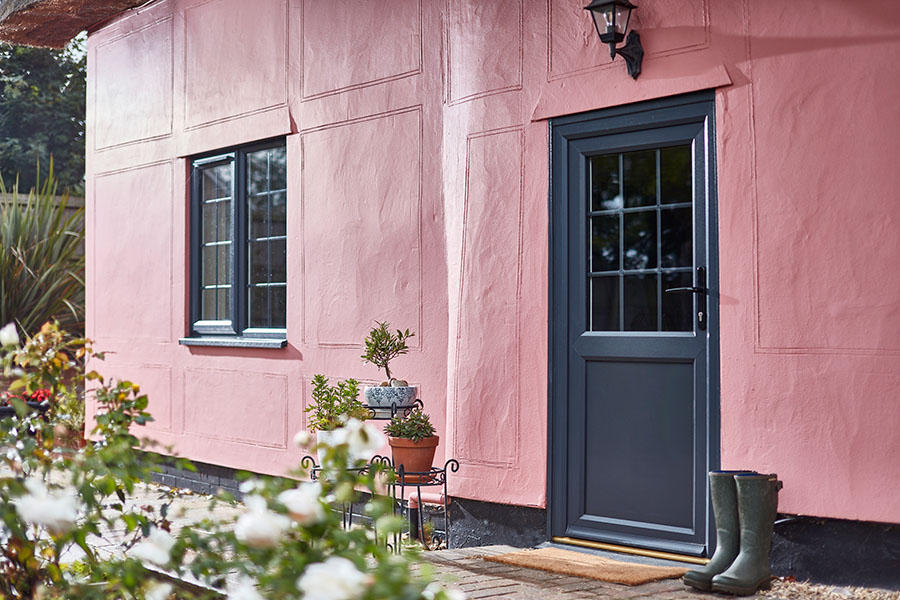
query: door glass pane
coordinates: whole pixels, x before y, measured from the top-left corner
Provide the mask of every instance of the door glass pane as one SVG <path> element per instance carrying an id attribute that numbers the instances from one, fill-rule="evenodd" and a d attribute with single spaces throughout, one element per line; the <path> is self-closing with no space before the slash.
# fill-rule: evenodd
<path id="1" fill-rule="evenodd" d="M 619 214 L 609 216 L 591 217 L 591 258 L 590 271 L 597 272 L 615 270 L 619 270 L 619 256 L 620 252 L 619 243 Z"/>
<path id="2" fill-rule="evenodd" d="M 664 208 L 660 210 L 661 234 L 661 257 L 662 267 L 691 267 L 693 263 L 693 216 L 691 208 Z"/>
<path id="3" fill-rule="evenodd" d="M 624 269 L 652 269 L 657 267 L 657 230 L 656 225 L 657 215 L 656 210 L 624 214 Z"/>
<path id="4" fill-rule="evenodd" d="M 623 310 L 625 331 L 658 331 L 658 313 L 657 275 L 627 275 L 623 278 L 624 288 L 624 303 Z"/>
<path id="5" fill-rule="evenodd" d="M 622 200 L 620 188 L 619 165 L 619 154 L 601 156 L 590 158 L 591 178 L 591 210 L 596 211 L 622 208 Z"/>
<path id="6" fill-rule="evenodd" d="M 663 292 L 662 297 L 662 331 L 693 331 L 693 312 L 694 294 L 686 292 L 677 292 L 667 293 Z M 682 287 L 691 287 L 693 283 L 693 274 L 689 272 L 675 272 L 662 274 L 663 289 Z"/>
<path id="7" fill-rule="evenodd" d="M 652 206 L 657 205 L 656 182 L 656 149 L 644 151 L 627 153 L 623 154 L 623 185 L 625 201 L 625 207 Z"/>
<path id="8" fill-rule="evenodd" d="M 619 316 L 619 290 L 620 276 L 614 275 L 612 276 L 596 277 L 591 279 L 591 301 L 589 309 L 591 321 L 590 330 L 595 331 L 616 331 L 620 329 Z"/>
<path id="9" fill-rule="evenodd" d="M 692 187 L 691 170 L 692 166 L 691 145 L 660 149 L 660 176 L 661 188 L 660 195 L 662 204 L 684 203 L 692 202 Z"/>

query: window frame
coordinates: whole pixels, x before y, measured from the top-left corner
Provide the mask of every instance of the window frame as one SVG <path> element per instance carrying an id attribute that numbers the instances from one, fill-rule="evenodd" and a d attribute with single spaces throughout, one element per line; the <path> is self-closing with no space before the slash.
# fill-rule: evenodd
<path id="1" fill-rule="evenodd" d="M 226 345 L 264 347 L 283 347 L 286 343 L 287 327 L 269 328 L 249 327 L 248 238 L 249 217 L 247 179 L 248 154 L 269 149 L 282 148 L 287 152 L 286 138 L 282 136 L 196 155 L 189 162 L 189 305 L 189 337 L 179 340 L 182 345 Z M 203 253 L 201 184 L 203 170 L 230 163 L 232 168 L 231 189 L 231 248 L 230 252 L 231 274 L 231 320 L 203 320 L 201 313 L 202 296 L 201 265 Z M 285 306 L 285 323 L 287 319 L 287 310 Z M 285 238 L 285 249 L 289 245 Z"/>

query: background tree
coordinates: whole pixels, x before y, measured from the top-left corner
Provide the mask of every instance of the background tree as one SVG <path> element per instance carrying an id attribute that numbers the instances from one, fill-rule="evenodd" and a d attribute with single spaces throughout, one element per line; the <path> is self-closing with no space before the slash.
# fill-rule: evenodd
<path id="1" fill-rule="evenodd" d="M 36 185 L 37 165 L 39 160 L 41 173 L 49 173 L 49 159 L 53 155 L 55 166 L 54 171 L 61 189 L 68 189 L 75 195 L 83 194 L 85 143 L 85 39 L 83 34 L 62 50 L 56 50 L 0 44 L 0 174 L 9 187 L 19 176 L 19 189 L 28 190 Z"/>

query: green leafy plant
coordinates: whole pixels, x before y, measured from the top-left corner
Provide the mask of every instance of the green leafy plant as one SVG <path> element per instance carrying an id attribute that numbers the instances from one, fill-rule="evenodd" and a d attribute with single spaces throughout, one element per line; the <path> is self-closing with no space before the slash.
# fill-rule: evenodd
<path id="1" fill-rule="evenodd" d="M 365 421 L 371 414 L 358 399 L 359 389 L 358 382 L 352 378 L 345 381 L 338 381 L 335 386 L 329 385 L 329 380 L 321 374 L 316 374 L 313 379 L 312 404 L 308 405 L 305 410 L 309 415 L 308 420 L 308 427 L 310 431 L 330 431 L 342 426 L 348 419 L 353 418 Z"/>
<path id="2" fill-rule="evenodd" d="M 376 321 L 377 326 L 373 328 L 365 339 L 365 353 L 360 357 L 366 362 L 371 363 L 384 371 L 387 379 L 382 385 L 389 385 L 393 380 L 389 364 L 391 360 L 408 352 L 407 340 L 415 335 L 407 329 L 403 331 L 398 329 L 394 334 L 389 330 L 390 323 Z"/>
<path id="3" fill-rule="evenodd" d="M 58 320 L 63 329 L 82 331 L 84 314 L 84 256 L 80 251 L 84 238 L 84 208 L 73 211 L 67 209 L 68 193 L 57 199 L 52 163 L 49 175 L 25 196 L 20 193 L 17 182 L 10 191 L 0 178 L 0 324 L 15 322 L 20 332 L 29 335 L 35 334 L 43 323 L 53 318 Z"/>
<path id="4" fill-rule="evenodd" d="M 384 428 L 385 433 L 392 437 L 409 439 L 415 442 L 434 436 L 435 430 L 428 415 L 419 408 L 415 408 L 407 414 L 400 413 L 396 414 L 388 424 Z"/>

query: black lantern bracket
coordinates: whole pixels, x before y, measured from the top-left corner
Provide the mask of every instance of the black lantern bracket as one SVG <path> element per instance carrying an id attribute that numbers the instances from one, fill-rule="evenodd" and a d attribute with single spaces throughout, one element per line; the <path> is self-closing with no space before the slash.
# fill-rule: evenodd
<path id="1" fill-rule="evenodd" d="M 641 71 L 644 52 L 640 41 L 640 37 L 638 33 L 634 31 L 630 31 L 627 36 L 625 45 L 617 49 L 614 44 L 610 44 L 610 49 L 611 57 L 614 59 L 616 55 L 622 56 L 625 62 L 627 71 L 630 76 L 635 80 L 640 75 Z"/>

